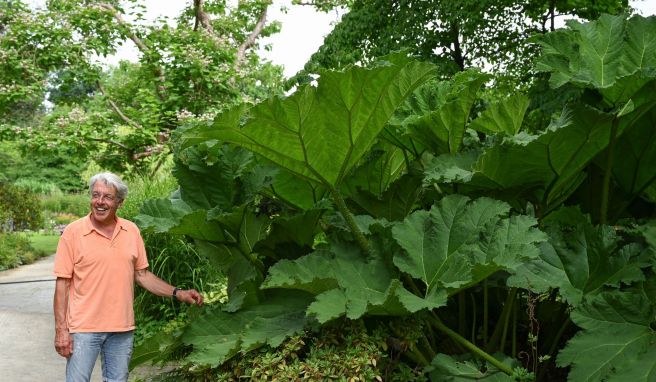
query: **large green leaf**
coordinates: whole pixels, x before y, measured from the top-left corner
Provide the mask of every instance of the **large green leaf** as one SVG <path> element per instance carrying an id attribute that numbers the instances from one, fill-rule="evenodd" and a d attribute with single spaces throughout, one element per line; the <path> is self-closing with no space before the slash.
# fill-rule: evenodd
<path id="1" fill-rule="evenodd" d="M 424 184 L 429 185 L 435 183 L 468 183 L 474 175 L 474 167 L 481 153 L 479 150 L 468 150 L 453 154 L 446 154 L 440 155 L 432 159 L 426 166 L 424 177 Z"/>
<path id="2" fill-rule="evenodd" d="M 555 223 L 548 227 L 550 241 L 540 246 L 540 258 L 529 262 L 518 268 L 515 274 L 508 279 L 508 285 L 525 288 L 538 292 L 545 292 L 552 288 L 558 288 L 563 299 L 575 306 L 579 304 L 585 296 L 596 294 L 603 291 L 606 286 L 617 287 L 623 282 L 628 283 L 643 280 L 644 276 L 641 269 L 647 265 L 639 256 L 642 250 L 637 244 L 622 245 L 612 227 L 606 226 L 593 227 L 590 223 L 580 223 L 574 226 L 560 225 Z"/>
<path id="3" fill-rule="evenodd" d="M 356 194 L 360 191 L 365 191 L 376 196 L 381 196 L 387 189 L 392 182 L 400 177 L 406 170 L 404 154 L 402 150 L 388 144 L 379 143 L 363 158 L 362 163 L 357 166 L 344 180 L 342 193 L 344 197 L 349 197 Z"/>
<path id="4" fill-rule="evenodd" d="M 407 146 L 412 145 L 411 141 L 397 136 L 406 133 L 415 141 L 435 153 L 457 152 L 461 146 L 465 130 L 469 120 L 470 113 L 478 92 L 489 77 L 477 71 L 471 70 L 457 74 L 451 81 L 440 82 L 436 85 L 425 86 L 417 90 L 395 117 L 386 133 L 386 137 L 391 143 L 399 145 L 407 149 L 415 149 Z"/>
<path id="5" fill-rule="evenodd" d="M 274 259 L 295 259 L 311 252 L 315 237 L 318 233 L 320 229 L 319 225 L 320 219 L 324 211 L 320 209 L 311 209 L 296 215 L 286 215 L 273 218 L 266 238 L 258 242 L 255 247 L 254 251 L 261 255 Z"/>
<path id="6" fill-rule="evenodd" d="M 625 16 L 602 15 L 598 20 L 586 23 L 571 20 L 567 22 L 568 28 L 544 35 L 540 40 L 544 52 L 536 65 L 539 70 L 552 72 L 551 84 L 557 87 L 567 82 L 572 82 L 588 87 L 605 89 L 611 104 L 627 101 L 631 96 L 618 87 L 626 87 L 619 79 L 647 69 L 656 67 L 656 18 L 650 17 L 634 16 L 627 20 Z M 612 89 L 615 85 L 619 89 Z"/>
<path id="7" fill-rule="evenodd" d="M 524 94 L 517 94 L 491 105 L 478 116 L 469 126 L 472 129 L 489 134 L 503 133 L 507 135 L 514 135 L 518 133 L 521 127 L 525 113 L 529 105 L 530 101 Z"/>
<path id="8" fill-rule="evenodd" d="M 133 370 L 134 368 L 147 362 L 153 364 L 159 362 L 164 362 L 171 358 L 174 352 L 182 345 L 180 338 L 182 333 L 179 331 L 172 332 L 174 333 L 159 332 L 147 338 L 140 344 L 134 347 L 129 366 L 130 370 Z"/>
<path id="9" fill-rule="evenodd" d="M 176 160 L 176 165 L 173 172 L 180 186 L 180 197 L 193 209 L 204 209 L 208 210 L 217 207 L 228 211 L 234 204 L 242 204 L 241 199 L 248 199 L 242 189 L 238 178 L 248 176 L 253 166 L 252 154 L 242 149 L 218 144 L 214 142 L 209 142 L 198 146 L 188 148 L 177 153 Z"/>
<path id="10" fill-rule="evenodd" d="M 215 139 L 235 143 L 261 155 L 300 177 L 331 187 L 337 186 L 370 148 L 394 111 L 413 90 L 435 74 L 434 65 L 409 60 L 400 54 L 385 57 L 384 62 L 370 69 L 354 67 L 344 72 L 322 72 L 317 87 L 306 86 L 286 99 L 273 98 L 254 107 L 244 117 L 245 122 L 242 127 L 231 113 L 227 118 L 227 123 L 219 116 L 213 128 L 193 127 L 182 134 L 183 139 L 192 142 Z"/>
<path id="11" fill-rule="evenodd" d="M 437 288 L 454 290 L 479 281 L 498 270 L 511 270 L 519 266 L 522 262 L 538 255 L 534 247 L 538 243 L 545 240 L 545 236 L 533 227 L 538 223 L 534 219 L 526 217 L 510 219 L 506 217 L 511 207 L 503 202 L 482 198 L 472 201 L 461 195 L 452 195 L 446 197 L 432 207 L 430 211 L 417 211 L 402 222 L 395 225 L 392 230 L 394 238 L 405 251 L 394 257 L 394 263 L 399 269 L 424 282 L 429 293 Z"/>
<path id="12" fill-rule="evenodd" d="M 395 221 L 404 219 L 413 209 L 421 191 L 421 178 L 406 174 L 391 184 L 381 195 L 377 196 L 366 191 L 362 190 L 349 195 L 349 200 L 367 213 L 375 218 Z"/>
<path id="13" fill-rule="evenodd" d="M 246 352 L 265 344 L 276 347 L 286 338 L 302 330 L 307 322 L 305 311 L 311 300 L 312 296 L 304 292 L 296 291 L 270 291 L 260 303 L 243 309 L 236 313 L 228 313 L 216 308 L 207 311 L 192 322 L 184 334 L 182 339 L 185 344 L 193 346 L 193 351 L 188 357 L 189 361 L 216 366 L 240 352 Z"/>
<path id="14" fill-rule="evenodd" d="M 656 141 L 656 109 L 652 109 L 650 113 L 646 114 L 642 119 L 638 121 L 634 127 L 623 134 L 617 143 L 615 154 L 616 159 L 613 163 L 613 178 L 626 194 L 634 196 L 640 195 L 648 186 L 656 181 Z M 605 163 L 604 159 L 601 162 Z"/>
<path id="15" fill-rule="evenodd" d="M 310 210 L 321 200 L 326 196 L 327 190 L 325 186 L 313 182 L 306 179 L 300 178 L 289 172 L 281 169 L 274 177 L 273 181 L 270 185 L 269 189 L 265 191 L 274 197 L 283 201 L 291 206 L 305 210 Z"/>
<path id="16" fill-rule="evenodd" d="M 651 382 L 656 380 L 656 334 L 652 328 L 656 311 L 651 290 L 643 285 L 623 293 L 618 291 L 600 294 L 589 298 L 571 314 L 572 321 L 582 328 L 559 354 L 557 360 L 559 367 L 571 366 L 568 381 L 599 381 L 618 382 L 622 381 Z"/>
<path id="17" fill-rule="evenodd" d="M 542 134 L 527 143 L 509 141 L 488 149 L 479 159 L 474 170 L 474 179 L 470 182 L 475 185 L 484 185 L 495 188 L 509 188 L 522 186 L 542 188 L 546 195 L 542 199 L 548 203 L 561 193 L 563 189 L 570 189 L 569 184 L 578 179 L 577 177 L 589 162 L 609 144 L 612 116 L 584 107 L 580 107 L 568 115 L 564 124 Z"/>
<path id="18" fill-rule="evenodd" d="M 321 323 L 345 315 L 352 319 L 361 318 L 364 314 L 405 315 L 427 308 L 435 308 L 446 304 L 446 294 L 433 294 L 424 299 L 414 295 L 404 289 L 395 271 L 387 266 L 384 260 L 380 258 L 365 259 L 358 246 L 352 243 L 333 243 L 295 261 L 282 260 L 269 269 L 269 274 L 262 287 L 267 288 L 283 288 L 304 290 L 316 295 L 316 300 L 308 307 L 308 314 L 314 315 Z"/>
<path id="19" fill-rule="evenodd" d="M 498 382 L 509 382 L 515 379 L 486 362 L 477 360 L 471 360 L 464 357 L 458 357 L 466 359 L 459 359 L 445 354 L 437 354 L 433 359 L 428 369 L 431 382 L 462 382 L 475 381 Z M 510 366 L 514 366 L 515 361 L 507 358 L 503 361 Z"/>

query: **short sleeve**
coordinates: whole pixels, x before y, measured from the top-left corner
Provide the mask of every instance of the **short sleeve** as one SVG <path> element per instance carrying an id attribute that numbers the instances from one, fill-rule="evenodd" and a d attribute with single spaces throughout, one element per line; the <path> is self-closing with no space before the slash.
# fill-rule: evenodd
<path id="1" fill-rule="evenodd" d="M 74 251 L 71 244 L 70 239 L 65 231 L 59 240 L 55 257 L 54 270 L 54 275 L 58 277 L 66 278 L 70 278 L 73 276 L 74 256 Z"/>
<path id="2" fill-rule="evenodd" d="M 135 270 L 140 270 L 148 268 L 149 264 L 148 263 L 147 256 L 144 243 L 139 231 L 137 229 L 137 238 L 138 236 L 137 245 L 137 258 L 135 264 Z"/>

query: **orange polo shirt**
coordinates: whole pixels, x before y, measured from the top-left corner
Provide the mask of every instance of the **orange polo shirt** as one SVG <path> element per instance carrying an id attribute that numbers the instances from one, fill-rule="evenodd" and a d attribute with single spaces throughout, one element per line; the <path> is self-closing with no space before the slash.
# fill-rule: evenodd
<path id="1" fill-rule="evenodd" d="M 134 271 L 148 268 L 148 263 L 145 248 L 139 230 L 135 224 L 127 220 L 117 217 L 117 223 L 111 238 L 105 236 L 94 228 L 89 215 L 67 225 L 60 239 L 55 258 L 54 274 L 58 277 L 71 279 L 68 302 L 67 321 L 70 332 L 121 332 L 135 329 L 133 305 L 134 295 Z"/>

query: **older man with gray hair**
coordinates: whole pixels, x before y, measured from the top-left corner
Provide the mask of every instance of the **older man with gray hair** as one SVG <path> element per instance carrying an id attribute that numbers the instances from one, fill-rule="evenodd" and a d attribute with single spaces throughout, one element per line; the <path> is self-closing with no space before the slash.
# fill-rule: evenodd
<path id="1" fill-rule="evenodd" d="M 110 382 L 127 381 L 135 327 L 133 306 L 134 290 L 134 281 L 152 293 L 161 296 L 169 296 L 183 302 L 201 305 L 204 298 L 195 290 L 180 290 L 162 280 L 149 271 L 145 247 L 136 224 L 115 215 L 127 196 L 128 188 L 117 175 L 110 173 L 100 173 L 91 178 L 89 184 L 91 198 L 89 215 L 69 224 L 60 238 L 55 259 L 55 274 L 57 278 L 53 305 L 55 318 L 55 348 L 60 355 L 67 358 L 66 382 L 89 381 L 97 356 L 101 355 L 103 381 Z"/>

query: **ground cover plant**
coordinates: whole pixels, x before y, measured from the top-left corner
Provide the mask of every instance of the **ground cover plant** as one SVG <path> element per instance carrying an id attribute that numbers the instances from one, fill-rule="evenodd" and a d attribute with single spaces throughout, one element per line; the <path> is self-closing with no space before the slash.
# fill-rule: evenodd
<path id="1" fill-rule="evenodd" d="M 204 371 L 264 346 L 277 347 L 290 338 L 342 320 L 360 321 L 367 327 L 384 328 L 396 354 L 385 356 L 433 381 L 485 380 L 650 381 L 654 379 L 656 339 L 653 328 L 656 311 L 656 227 L 653 186 L 656 179 L 656 18 L 604 16 L 586 24 L 570 20 L 567 28 L 546 35 L 538 41 L 543 51 L 536 68 L 549 75 L 552 89 L 567 88 L 573 93 L 545 130 L 530 125 L 531 98 L 518 93 L 491 103 L 480 101 L 489 77 L 475 70 L 463 71 L 447 81 L 436 82 L 436 67 L 394 53 L 369 68 L 353 67 L 343 72 L 321 72 L 315 86 L 305 86 L 287 98 L 273 98 L 254 106 L 242 105 L 216 117 L 211 123 L 200 122 L 178 131 L 175 172 L 180 188 L 168 198 L 146 201 L 137 220 L 142 228 L 193 238 L 199 255 L 228 276 L 227 303 L 210 305 L 184 328 L 152 338 L 134 352 L 141 363 L 177 354 Z M 409 331 L 394 326 L 397 319 L 412 319 L 418 329 Z"/>

